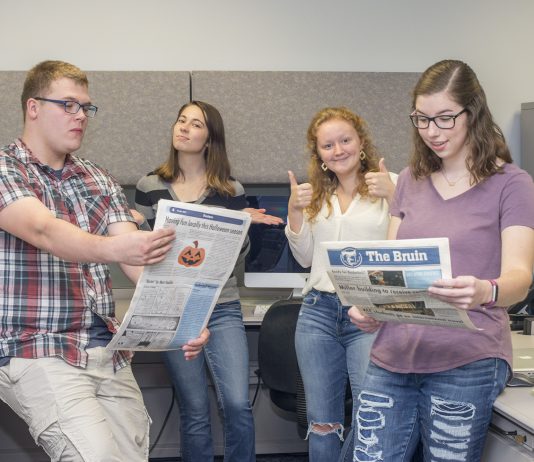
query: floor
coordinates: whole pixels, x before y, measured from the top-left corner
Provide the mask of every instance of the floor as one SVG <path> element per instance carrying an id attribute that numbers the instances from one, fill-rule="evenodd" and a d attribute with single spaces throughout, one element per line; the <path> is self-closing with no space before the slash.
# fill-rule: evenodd
<path id="1" fill-rule="evenodd" d="M 257 462 L 308 462 L 308 454 L 293 454 L 291 455 L 265 455 L 257 456 Z"/>
<path id="2" fill-rule="evenodd" d="M 284 454 L 276 454 L 272 455 L 257 455 L 257 462 L 308 462 L 308 454 L 292 454 L 288 455 Z M 151 458 L 149 462 L 178 462 L 181 460 L 178 458 Z M 216 457 L 214 460 L 218 462 L 223 460 L 222 457 Z"/>

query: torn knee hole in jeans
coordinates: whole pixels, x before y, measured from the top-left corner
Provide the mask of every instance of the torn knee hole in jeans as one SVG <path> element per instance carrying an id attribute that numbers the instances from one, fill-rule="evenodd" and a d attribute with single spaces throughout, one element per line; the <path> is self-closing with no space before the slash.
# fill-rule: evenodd
<path id="1" fill-rule="evenodd" d="M 340 423 L 326 423 L 310 422 L 306 438 L 308 438 L 309 434 L 312 433 L 316 434 L 320 436 L 325 436 L 334 433 L 339 437 L 342 442 L 343 438 L 344 426 Z"/>
<path id="2" fill-rule="evenodd" d="M 446 400 L 432 395 L 431 399 L 432 407 L 431 406 L 432 426 L 430 433 L 430 439 L 429 448 L 432 455 L 449 460 L 466 460 L 468 445 L 471 435 L 472 424 L 476 411 L 476 406 L 471 403 Z"/>
<path id="3" fill-rule="evenodd" d="M 383 414 L 382 409 L 392 408 L 394 404 L 393 398 L 383 394 L 370 392 L 363 390 L 359 396 L 360 407 L 359 407 L 356 415 L 357 427 L 357 439 L 355 443 L 354 454 L 354 462 L 366 461 L 373 462 L 382 460 L 382 450 L 380 449 L 379 440 L 377 432 L 384 429 L 386 425 L 384 413 Z"/>

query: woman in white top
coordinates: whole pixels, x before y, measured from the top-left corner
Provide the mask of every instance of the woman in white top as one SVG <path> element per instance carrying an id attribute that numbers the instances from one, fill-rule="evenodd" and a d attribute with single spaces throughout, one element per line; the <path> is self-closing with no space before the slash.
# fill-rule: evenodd
<path id="1" fill-rule="evenodd" d="M 337 461 L 341 456 L 344 431 L 344 406 L 347 377 L 350 381 L 353 396 L 357 396 L 369 359 L 369 353 L 374 336 L 360 330 L 350 322 L 347 312 L 350 307 L 342 305 L 326 273 L 326 253 L 319 251 L 319 242 L 326 241 L 385 239 L 389 222 L 388 203 L 395 189 L 396 175 L 388 173 L 383 159 L 379 159 L 366 127 L 364 120 L 346 108 L 325 108 L 315 115 L 308 129 L 307 138 L 311 156 L 308 170 L 310 183 L 298 184 L 292 172 L 288 172 L 291 185 L 286 233 L 295 258 L 304 267 L 311 267 L 310 277 L 303 292 L 304 296 L 296 331 L 296 351 L 306 394 L 310 461 Z M 347 442 L 342 454 L 351 456 L 352 450 Z"/>

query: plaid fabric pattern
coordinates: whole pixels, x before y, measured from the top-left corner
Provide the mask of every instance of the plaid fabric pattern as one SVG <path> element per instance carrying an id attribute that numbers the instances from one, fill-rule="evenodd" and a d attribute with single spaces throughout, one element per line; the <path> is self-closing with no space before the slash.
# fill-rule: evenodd
<path id="1" fill-rule="evenodd" d="M 115 332 L 118 326 L 112 294 L 109 270 L 105 264 L 67 262 L 51 255 L 0 229 L 0 357 L 8 356 L 30 358 L 58 356 L 73 366 L 85 367 L 87 362 L 86 348 L 89 338 L 87 330 L 91 325 L 94 312 L 106 322 L 110 331 Z M 92 234 L 106 235 L 108 225 L 115 222 L 134 221 L 120 186 L 108 172 L 89 161 L 73 156 L 67 156 L 60 181 L 51 168 L 39 162 L 20 139 L 0 150 L 0 210 L 23 197 L 36 197 L 58 218 L 67 221 Z M 116 370 L 127 365 L 132 356 L 130 352 L 115 352 L 114 363 Z"/>

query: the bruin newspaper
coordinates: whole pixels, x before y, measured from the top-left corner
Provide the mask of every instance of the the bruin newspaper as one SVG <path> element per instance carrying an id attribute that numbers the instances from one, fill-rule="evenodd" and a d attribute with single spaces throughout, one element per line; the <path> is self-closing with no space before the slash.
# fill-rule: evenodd
<path id="1" fill-rule="evenodd" d="M 160 199 L 154 228 L 173 227 L 176 231 L 176 238 L 171 249 L 162 262 L 145 267 L 136 287 L 130 306 L 119 329 L 107 347 L 111 349 L 148 350 L 165 350 L 178 349 L 189 340 L 197 337 L 206 325 L 223 287 L 233 270 L 248 231 L 251 217 L 248 213 Z"/>
<path id="2" fill-rule="evenodd" d="M 448 238 L 420 239 L 338 242 L 324 242 L 320 244 L 326 253 L 329 265 L 328 273 L 343 304 L 356 306 L 368 315 L 378 320 L 477 329 L 469 318 L 466 312 L 430 296 L 426 289 L 438 278 L 451 278 L 451 265 Z"/>

